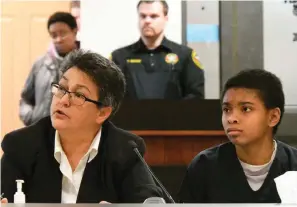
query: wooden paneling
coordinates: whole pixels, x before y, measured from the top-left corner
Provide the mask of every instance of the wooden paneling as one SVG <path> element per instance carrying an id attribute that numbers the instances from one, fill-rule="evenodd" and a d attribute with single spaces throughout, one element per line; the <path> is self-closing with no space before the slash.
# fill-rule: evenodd
<path id="1" fill-rule="evenodd" d="M 225 142 L 227 141 L 224 131 L 164 131 L 149 130 L 145 131 L 131 131 L 145 139 L 146 146 L 146 150 L 145 159 L 149 165 L 153 166 L 170 165 L 188 165 L 195 156 L 200 152 L 206 149 Z"/>
<path id="2" fill-rule="evenodd" d="M 65 1 L 1 1 L 1 85 L 1 138 L 7 133 L 23 126 L 23 125 L 19 118 L 19 104 L 21 92 L 33 63 L 37 58 L 45 53 L 50 44 L 50 38 L 47 29 L 47 20 L 50 15 L 57 11 L 69 11 L 69 2 Z"/>

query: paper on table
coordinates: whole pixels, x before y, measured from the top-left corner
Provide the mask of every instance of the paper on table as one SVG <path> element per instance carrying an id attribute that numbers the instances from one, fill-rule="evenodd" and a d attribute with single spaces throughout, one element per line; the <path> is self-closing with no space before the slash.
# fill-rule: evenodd
<path id="1" fill-rule="evenodd" d="M 297 171 L 287 171 L 287 172 L 280 176 L 274 179 L 276 184 L 276 187 L 282 203 L 289 204 L 297 204 Z"/>

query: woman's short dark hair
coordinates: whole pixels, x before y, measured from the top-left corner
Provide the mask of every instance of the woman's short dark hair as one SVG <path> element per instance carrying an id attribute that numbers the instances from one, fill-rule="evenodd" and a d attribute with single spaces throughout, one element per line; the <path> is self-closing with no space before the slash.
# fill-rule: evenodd
<path id="1" fill-rule="evenodd" d="M 124 75 L 119 67 L 115 63 L 100 55 L 94 52 L 88 51 L 82 49 L 78 49 L 71 52 L 66 56 L 61 66 L 61 72 L 64 73 L 69 69 L 73 67 L 77 67 L 80 70 L 88 75 L 93 81 L 97 85 L 99 94 L 99 100 L 105 106 L 111 106 L 113 110 L 112 111 L 112 115 L 114 115 L 118 109 L 125 95 L 126 83 Z"/>

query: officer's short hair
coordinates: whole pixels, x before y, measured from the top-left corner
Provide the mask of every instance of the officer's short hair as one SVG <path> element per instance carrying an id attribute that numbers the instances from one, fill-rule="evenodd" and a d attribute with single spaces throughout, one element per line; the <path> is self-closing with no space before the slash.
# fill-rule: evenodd
<path id="1" fill-rule="evenodd" d="M 126 83 L 124 75 L 121 70 L 116 64 L 104 57 L 94 52 L 88 51 L 82 49 L 78 49 L 71 52 L 66 56 L 61 66 L 61 71 L 63 74 L 69 69 L 73 67 L 77 67 L 81 71 L 88 75 L 93 81 L 97 86 L 99 94 L 99 100 L 105 106 L 112 106 L 112 116 L 116 113 L 124 97 L 126 88 Z"/>
<path id="2" fill-rule="evenodd" d="M 77 28 L 77 24 L 75 19 L 70 13 L 66 12 L 56 12 L 50 16 L 47 23 L 47 28 L 48 30 L 50 26 L 55 23 L 60 22 L 67 24 L 72 30 Z"/>
<path id="3" fill-rule="evenodd" d="M 164 0 L 140 0 L 137 5 L 137 9 L 138 9 L 141 3 L 147 3 L 160 2 L 163 6 L 164 15 L 166 16 L 168 15 L 169 7 L 166 1 Z"/>
<path id="4" fill-rule="evenodd" d="M 259 96 L 262 100 L 266 108 L 269 109 L 279 108 L 281 112 L 280 122 L 273 128 L 273 134 L 277 133 L 278 126 L 280 125 L 281 121 L 284 111 L 285 99 L 282 84 L 280 80 L 277 76 L 272 73 L 262 69 L 248 69 L 240 72 L 234 76 L 229 79 L 225 84 L 224 88 L 221 95 L 221 104 L 225 94 L 229 89 L 236 88 L 242 88 L 253 89 L 257 91 Z"/>

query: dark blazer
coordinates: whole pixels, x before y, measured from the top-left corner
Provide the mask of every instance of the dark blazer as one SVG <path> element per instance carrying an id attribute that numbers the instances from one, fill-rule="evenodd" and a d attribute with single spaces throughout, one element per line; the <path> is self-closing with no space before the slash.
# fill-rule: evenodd
<path id="1" fill-rule="evenodd" d="M 98 153 L 94 159 L 86 165 L 77 199 L 77 203 L 97 203 L 103 200 L 114 203 L 142 203 L 146 198 L 156 196 L 162 197 L 161 191 L 155 184 L 152 178 L 132 149 L 128 143 L 129 139 L 135 141 L 142 156 L 145 151 L 145 145 L 143 139 L 137 136 L 116 127 L 110 122 L 105 122 L 102 127 L 102 133 L 100 141 Z M 59 164 L 54 157 L 54 146 L 55 130 L 52 126 L 50 117 L 45 117 L 35 124 L 12 132 L 5 136 L 2 143 L 2 148 L 4 152 L 1 162 L 1 190 L 9 202 L 13 202 L 13 197 L 16 190 L 16 179 L 22 179 L 26 182 L 23 185 L 23 190 L 26 196 L 26 203 L 61 203 L 62 174 L 59 168 Z"/>

